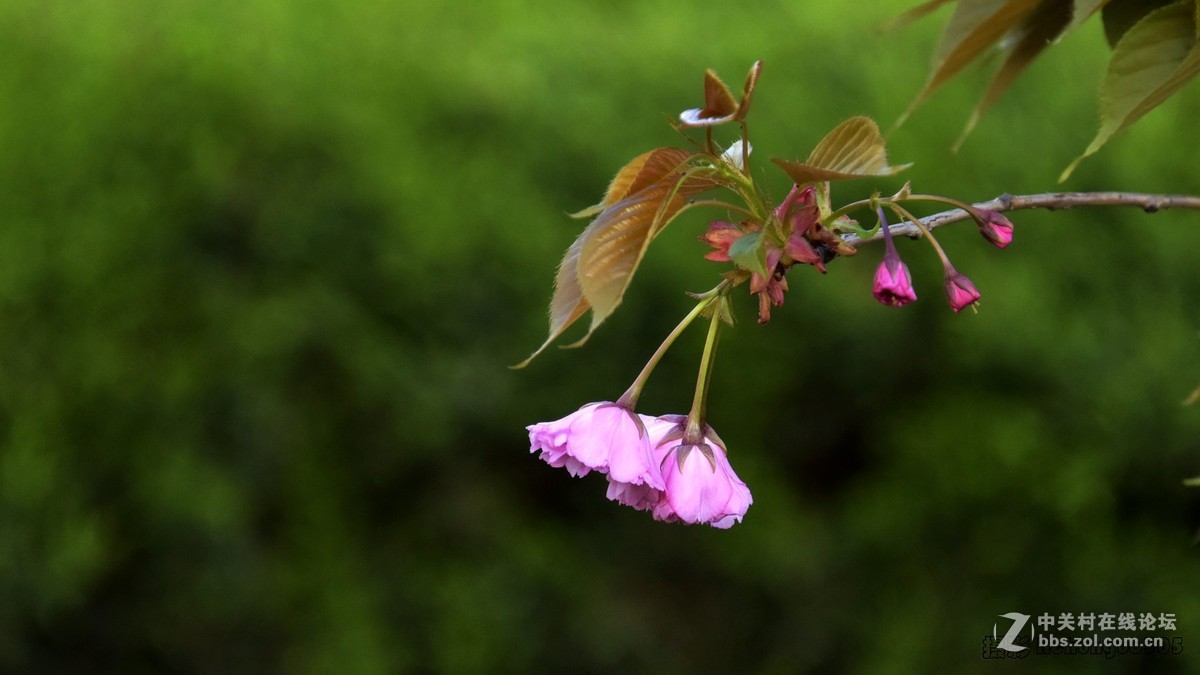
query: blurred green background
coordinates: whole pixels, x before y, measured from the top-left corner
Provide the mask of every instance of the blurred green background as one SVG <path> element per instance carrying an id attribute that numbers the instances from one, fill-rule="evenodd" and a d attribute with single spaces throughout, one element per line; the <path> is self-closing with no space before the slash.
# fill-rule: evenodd
<path id="1" fill-rule="evenodd" d="M 1017 241 L 1003 252 L 986 245 L 970 225 L 947 228 L 941 241 L 984 294 L 981 313 L 955 315 L 943 303 L 939 265 L 923 242 L 900 241 L 922 301 L 897 311 L 869 296 L 878 247 L 834 264 L 826 277 L 797 267 L 786 304 L 764 328 L 739 290 L 741 324 L 724 337 L 709 412 L 756 500 L 744 522 L 729 531 L 666 525 L 605 500 L 602 478 L 572 479 L 529 456 L 525 427 L 619 395 L 690 304 L 682 292 L 709 289 L 723 267 L 702 260 L 704 214 L 685 215 L 652 248 L 623 306 L 581 351 L 551 350 L 524 371 L 507 370 L 541 342 L 557 259 L 583 225 L 563 215 L 596 201 L 616 168 L 645 149 L 682 143 L 664 119 L 700 102 L 703 69 L 713 67 L 735 86 L 755 58 L 766 62 L 750 123 L 762 180 L 779 197 L 789 185 L 764 159 L 802 157 L 841 118 L 868 113 L 889 127 L 920 86 L 946 12 L 892 35 L 873 29 L 910 2 L 406 2 L 234 0 L 43 3 L 8 0 L 0 5 L 0 388 L 0 671 L 160 673 L 629 672 L 991 672 L 980 645 L 1004 612 L 1175 612 L 1185 654 L 1161 658 L 1031 657 L 1038 671 L 1200 672 L 1200 603 L 1196 591 L 1200 494 L 1180 482 L 1200 472 L 1200 410 L 1179 403 L 1199 383 L 1200 214 L 1109 209 L 1016 213 Z M 975 69 L 937 95 L 890 139 L 892 158 L 916 165 L 901 178 L 838 185 L 839 203 L 912 180 L 917 189 L 972 200 L 1046 190 L 1095 131 L 1095 94 L 1108 51 L 1095 19 L 1037 62 L 955 156 L 948 150 L 987 78 Z M 1191 86 L 1084 165 L 1066 187 L 1200 193 L 1195 148 L 1200 91 Z M 696 329 L 668 354 L 643 398 L 644 413 L 687 412 L 703 331 Z"/>

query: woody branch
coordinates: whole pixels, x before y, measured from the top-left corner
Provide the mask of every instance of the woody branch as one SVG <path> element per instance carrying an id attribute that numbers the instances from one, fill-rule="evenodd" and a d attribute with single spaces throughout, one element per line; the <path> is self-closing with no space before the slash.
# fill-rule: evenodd
<path id="1" fill-rule="evenodd" d="M 990 201 L 973 204 L 977 208 L 1003 212 L 1015 210 L 1042 208 L 1054 211 L 1067 209 L 1079 206 L 1137 206 L 1149 214 L 1165 209 L 1191 209 L 1200 210 L 1200 197 L 1195 196 L 1120 192 L 1060 192 L 1028 195 L 1018 195 L 1004 194 Z M 920 218 L 922 222 L 930 230 L 949 224 L 971 219 L 970 215 L 962 209 L 952 209 Z M 906 222 L 893 224 L 890 229 L 893 235 L 919 237 L 921 232 L 914 224 Z M 883 239 L 883 232 L 862 239 L 854 234 L 844 238 L 847 243 L 856 246 Z"/>

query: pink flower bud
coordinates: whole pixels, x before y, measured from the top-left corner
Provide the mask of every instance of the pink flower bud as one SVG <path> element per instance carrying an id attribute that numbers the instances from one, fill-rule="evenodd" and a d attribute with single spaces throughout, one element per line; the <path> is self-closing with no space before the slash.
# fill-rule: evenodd
<path id="1" fill-rule="evenodd" d="M 551 422 L 535 424 L 528 427 L 532 452 L 542 451 L 539 457 L 554 467 L 565 467 L 572 476 L 582 476 L 593 470 L 608 474 L 611 481 L 632 485 L 646 485 L 661 489 L 663 484 L 657 462 L 652 457 L 652 447 L 642 420 L 638 415 L 613 403 L 590 403 L 565 418 Z"/>
<path id="2" fill-rule="evenodd" d="M 917 299 L 912 283 L 911 275 L 907 266 L 900 258 L 894 248 L 890 247 L 877 269 L 874 281 L 873 295 L 880 302 L 888 306 L 899 307 L 911 303 Z"/>
<path id="3" fill-rule="evenodd" d="M 983 223 L 978 223 L 982 236 L 998 248 L 1004 248 L 1010 244 L 1013 238 L 1013 224 L 1002 214 L 993 210 L 984 210 L 980 212 L 985 218 Z"/>
<path id="4" fill-rule="evenodd" d="M 966 276 L 958 272 L 952 267 L 948 267 L 945 285 L 946 294 L 950 306 L 957 312 L 977 302 L 981 296 L 972 283 Z"/>

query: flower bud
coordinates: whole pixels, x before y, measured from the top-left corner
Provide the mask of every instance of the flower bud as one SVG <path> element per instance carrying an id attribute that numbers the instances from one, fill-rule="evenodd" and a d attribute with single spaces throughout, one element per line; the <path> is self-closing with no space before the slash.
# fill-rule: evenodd
<path id="1" fill-rule="evenodd" d="M 728 164 L 740 172 L 745 172 L 745 159 L 753 150 L 753 146 L 739 139 L 721 154 L 721 159 Z"/>
<path id="2" fill-rule="evenodd" d="M 877 269 L 874 281 L 873 295 L 881 303 L 888 306 L 899 307 L 911 303 L 917 299 L 912 283 L 911 273 L 894 249 L 890 247 Z"/>
<path id="3" fill-rule="evenodd" d="M 1012 242 L 1014 228 L 1012 222 L 999 212 L 992 210 L 984 210 L 980 213 L 985 219 L 981 222 L 977 221 L 981 235 L 998 248 L 1004 248 Z"/>
<path id="4" fill-rule="evenodd" d="M 945 288 L 948 301 L 956 313 L 977 302 L 981 296 L 971 281 L 964 275 L 958 272 L 952 267 L 948 267 L 945 283 Z"/>

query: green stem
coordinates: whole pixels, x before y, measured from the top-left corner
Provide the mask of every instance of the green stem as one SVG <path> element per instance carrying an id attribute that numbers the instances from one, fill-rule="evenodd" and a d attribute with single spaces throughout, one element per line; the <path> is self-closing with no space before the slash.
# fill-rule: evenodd
<path id="1" fill-rule="evenodd" d="M 903 207 L 895 203 L 888 203 L 887 206 L 889 207 L 903 219 L 910 221 L 920 230 L 923 235 L 931 244 L 945 267 L 950 268 L 951 264 L 945 252 L 931 232 L 923 223 L 920 219 L 916 217 Z"/>
<path id="2" fill-rule="evenodd" d="M 719 312 L 714 312 L 711 321 L 701 361 L 693 403 L 692 407 L 688 415 L 684 438 L 684 443 L 693 444 L 699 443 L 703 436 L 703 425 L 705 419 L 708 389 L 711 379 L 719 331 L 721 322 Z"/>
<path id="3" fill-rule="evenodd" d="M 874 201 L 883 201 L 876 198 L 870 198 L 849 203 L 832 212 L 827 217 L 820 219 L 823 226 L 828 227 L 839 218 L 846 215 L 856 209 L 871 207 Z"/>
<path id="4" fill-rule="evenodd" d="M 630 410 L 634 409 L 647 380 L 665 353 L 688 326 L 710 305 L 720 296 L 720 292 L 730 283 L 726 279 L 711 290 L 699 296 L 700 301 L 684 318 L 665 339 L 655 352 L 626 392 L 617 400 L 617 404 Z"/>
<path id="5" fill-rule="evenodd" d="M 697 200 L 689 201 L 687 206 L 707 206 L 721 208 L 731 211 L 736 212 L 751 218 L 756 218 L 755 214 L 744 208 L 716 199 L 710 200 Z"/>
<path id="6" fill-rule="evenodd" d="M 908 200 L 925 201 L 929 201 L 947 204 L 961 209 L 965 211 L 977 220 L 985 220 L 980 213 L 978 208 L 968 203 L 956 199 L 935 195 L 915 194 L 907 197 Z"/>

